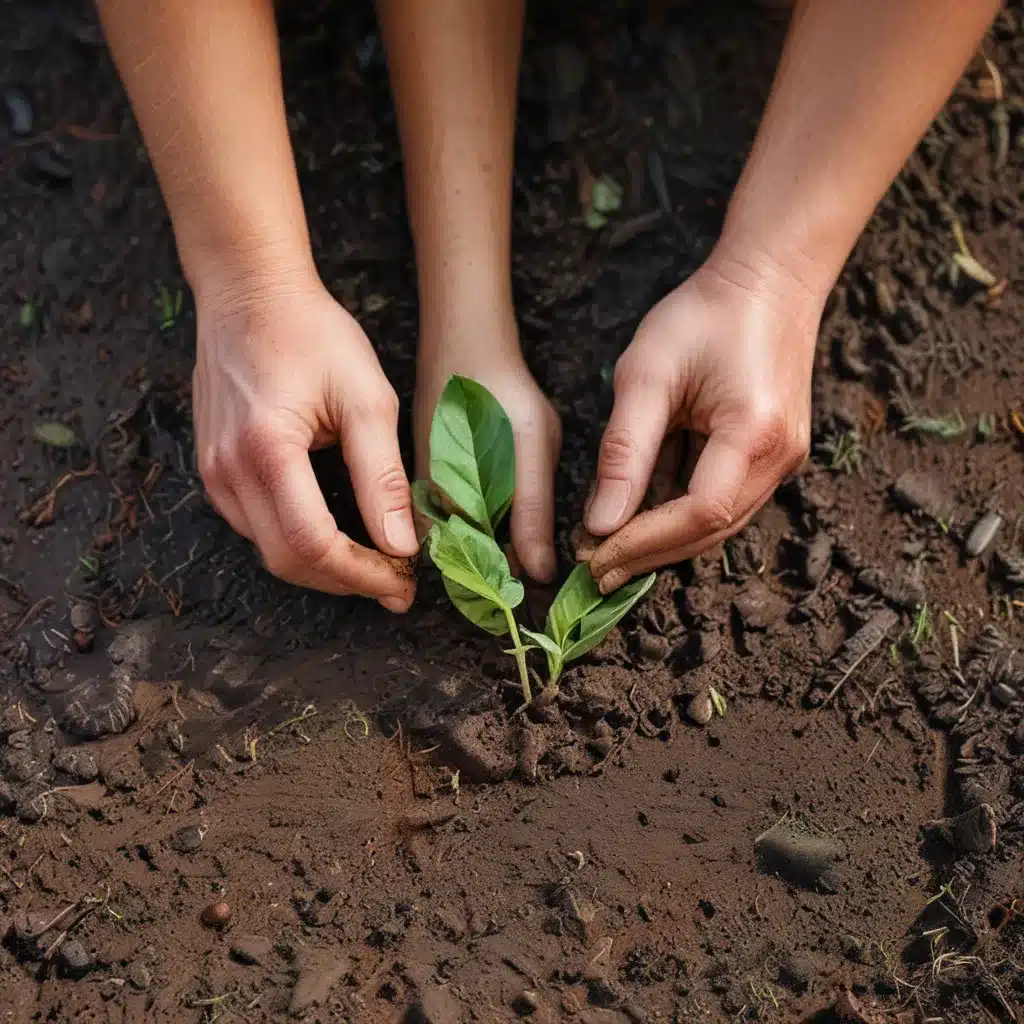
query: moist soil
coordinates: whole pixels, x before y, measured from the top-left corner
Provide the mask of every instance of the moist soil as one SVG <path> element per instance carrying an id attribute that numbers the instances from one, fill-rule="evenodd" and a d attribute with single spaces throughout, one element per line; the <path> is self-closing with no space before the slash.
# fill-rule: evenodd
<path id="1" fill-rule="evenodd" d="M 277 583 L 206 504 L 195 467 L 189 404 L 195 321 L 156 184 L 94 21 L 79 7 L 7 0 L 1 69 L 9 119 L 0 129 L 0 465 L 0 1010 L 5 1021 L 590 1021 L 1011 1022 L 1024 1017 L 1024 654 L 1024 487 L 1021 182 L 1024 142 L 1021 5 L 1011 3 L 862 238 L 827 307 L 815 372 L 813 453 L 804 471 L 726 548 L 661 573 L 652 596 L 591 656 L 567 673 L 556 701 L 519 716 L 513 662 L 454 613 L 427 569 L 412 613 L 399 620 L 364 602 L 326 598 Z M 562 415 L 567 438 L 557 486 L 563 571 L 610 403 L 610 370 L 644 311 L 707 253 L 762 108 L 785 17 L 746 5 L 648 5 L 533 12 L 523 75 L 515 195 L 515 288 L 527 360 Z M 416 300 L 395 125 L 371 9 L 313 2 L 281 10 L 290 122 L 322 278 L 366 328 L 408 410 L 414 372 Z M 623 185 L 623 205 L 600 231 L 584 226 L 580 183 L 603 173 Z M 317 462 L 340 523 L 358 529 L 335 452 Z M 528 614 L 541 617 L 551 592 L 529 589 Z"/>

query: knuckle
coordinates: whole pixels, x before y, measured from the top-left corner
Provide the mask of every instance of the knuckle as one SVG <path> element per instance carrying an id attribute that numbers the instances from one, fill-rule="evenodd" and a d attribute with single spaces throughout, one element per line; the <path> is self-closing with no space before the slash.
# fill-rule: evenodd
<path id="1" fill-rule="evenodd" d="M 788 457 L 790 450 L 791 429 L 785 412 L 772 406 L 766 406 L 752 410 L 748 418 L 748 422 L 751 428 L 750 458 L 754 462 L 770 461 L 784 455 Z"/>
<path id="2" fill-rule="evenodd" d="M 371 392 L 363 396 L 356 402 L 353 411 L 356 417 L 391 423 L 397 423 L 400 405 L 397 394 L 389 383 L 382 386 L 374 388 Z"/>
<path id="3" fill-rule="evenodd" d="M 375 471 L 374 485 L 380 494 L 387 498 L 392 509 L 407 507 L 411 505 L 411 496 L 408 481 L 403 467 L 398 461 L 393 461 Z"/>
<path id="4" fill-rule="evenodd" d="M 610 427 L 606 432 L 602 440 L 600 452 L 601 468 L 606 472 L 624 469 L 634 457 L 638 449 L 636 438 L 628 428 L 622 427 Z"/>
<path id="5" fill-rule="evenodd" d="M 286 528 L 283 532 L 286 556 L 289 565 L 301 564 L 312 569 L 317 568 L 325 559 L 329 553 L 333 537 L 331 532 L 312 522 L 299 522 Z"/>

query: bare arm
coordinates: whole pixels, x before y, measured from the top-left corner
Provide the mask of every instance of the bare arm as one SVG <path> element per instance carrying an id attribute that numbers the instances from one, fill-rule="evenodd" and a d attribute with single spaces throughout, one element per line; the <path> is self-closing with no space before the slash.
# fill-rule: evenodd
<path id="1" fill-rule="evenodd" d="M 867 219 L 952 89 L 1000 6 L 999 0 L 798 0 L 767 108 L 754 145 L 730 205 L 721 249 L 761 250 L 766 261 L 786 266 L 817 291 L 830 289 Z"/>
<path id="2" fill-rule="evenodd" d="M 807 453 L 810 434 L 810 382 L 815 342 L 824 301 L 866 220 L 957 80 L 999 6 L 997 0 L 798 0 L 766 113 L 727 214 L 723 234 L 706 264 L 648 314 L 616 369 L 616 403 L 602 444 L 596 496 L 584 519 L 592 533 L 609 536 L 595 554 L 590 565 L 604 592 L 612 591 L 635 574 L 695 556 L 743 527 Z M 684 496 L 636 516 L 665 435 L 682 427 L 708 438 Z"/>
<path id="3" fill-rule="evenodd" d="M 282 273 L 287 267 L 307 272 L 311 269 L 308 238 L 285 117 L 276 30 L 271 0 L 99 0 L 98 7 L 111 48 L 131 99 L 171 214 L 181 261 L 194 291 L 218 287 L 225 273 Z"/>
<path id="4" fill-rule="evenodd" d="M 414 580 L 403 560 L 417 551 L 410 492 L 397 441 L 398 402 L 363 331 L 321 285 L 313 264 L 285 116 L 272 0 L 99 0 L 101 16 L 170 210 L 181 261 L 196 297 L 198 324 L 193 399 L 198 467 L 210 497 L 231 526 L 256 544 L 268 569 L 286 580 L 330 593 L 371 595 L 392 611 L 406 610 L 414 594 Z M 308 450 L 339 442 L 366 527 L 379 551 L 364 548 L 339 531 L 312 471 Z"/>

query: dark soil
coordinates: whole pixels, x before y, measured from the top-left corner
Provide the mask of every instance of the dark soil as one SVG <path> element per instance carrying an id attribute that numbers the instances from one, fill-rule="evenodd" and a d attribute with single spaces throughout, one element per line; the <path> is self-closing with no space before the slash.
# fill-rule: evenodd
<path id="1" fill-rule="evenodd" d="M 517 719 L 514 665 L 451 610 L 428 573 L 412 614 L 398 621 L 368 604 L 299 592 L 276 582 L 204 502 L 193 459 L 189 391 L 193 320 L 161 199 L 106 52 L 76 7 L 7 0 L 0 67 L 11 116 L 0 131 L 0 816 L 0 1005 L 6 1021 L 478 1021 L 838 1021 L 969 1024 L 1024 1019 L 1024 653 L 1024 421 L 1021 194 L 1024 118 L 1020 3 L 1005 10 L 983 51 L 1002 76 L 1001 101 L 979 56 L 865 233 L 835 293 L 823 326 L 815 386 L 814 453 L 807 467 L 727 549 L 661 573 L 654 595 L 591 657 L 567 673 L 556 702 Z M 740 5 L 696 5 L 652 22 L 662 4 L 592 16 L 538 12 L 526 53 L 515 199 L 515 282 L 528 361 L 565 420 L 559 531 L 565 564 L 610 398 L 607 373 L 648 305 L 696 266 L 709 247 L 762 106 L 784 25 L 777 16 Z M 292 128 L 323 280 L 364 323 L 407 407 L 413 379 L 416 308 L 394 120 L 369 8 L 296 3 L 281 14 Z M 577 194 L 580 162 L 626 186 L 624 209 L 596 234 L 583 227 Z M 998 286 L 950 277 L 955 224 Z M 549 61 L 587 66 L 583 89 L 553 102 Z M 325 485 L 345 525 L 354 513 L 329 453 L 321 459 Z M 961 415 L 965 430 L 948 438 L 907 428 L 910 418 Z M 990 511 L 1002 524 L 980 556 L 966 554 L 972 525 Z M 42 445 L 35 432 L 55 422 L 75 430 L 74 448 Z M 537 615 L 551 595 L 530 593 Z"/>

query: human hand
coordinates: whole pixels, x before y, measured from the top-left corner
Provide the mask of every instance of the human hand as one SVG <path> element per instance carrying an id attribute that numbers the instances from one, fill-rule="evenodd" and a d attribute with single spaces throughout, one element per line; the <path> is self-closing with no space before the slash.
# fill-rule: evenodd
<path id="1" fill-rule="evenodd" d="M 510 516 L 511 541 L 516 555 L 530 577 L 546 583 L 553 578 L 556 566 L 554 546 L 554 475 L 561 446 L 561 429 L 558 415 L 533 378 L 515 345 L 489 349 L 476 345 L 463 348 L 450 344 L 421 354 L 414 407 L 414 433 L 418 478 L 429 478 L 429 443 L 431 419 L 440 394 L 451 375 L 457 373 L 471 378 L 488 388 L 503 406 L 512 424 L 516 459 L 515 491 Z"/>
<path id="2" fill-rule="evenodd" d="M 825 298 L 788 271 L 745 252 L 738 255 L 715 251 L 703 267 L 657 305 L 643 320 L 631 345 L 615 366 L 615 405 L 601 444 L 596 490 L 585 511 L 584 523 L 589 533 L 605 537 L 589 563 L 603 593 L 611 592 L 639 573 L 693 557 L 741 529 L 808 453 L 810 432 L 810 388 L 814 347 Z M 684 429 L 707 438 L 684 495 L 634 516 L 645 495 L 666 440 Z"/>
<path id="3" fill-rule="evenodd" d="M 212 502 L 233 528 L 256 545 L 268 570 L 289 582 L 334 594 L 358 594 L 372 597 L 394 613 L 409 609 L 416 587 L 408 559 L 419 550 L 411 512 L 411 495 L 397 440 L 398 401 L 363 330 L 312 274 L 278 275 L 273 282 L 251 281 L 239 288 L 199 289 L 197 359 L 192 383 L 199 469 Z M 338 530 L 313 472 L 308 452 L 339 442 L 364 523 L 379 552 L 362 546 Z"/>

